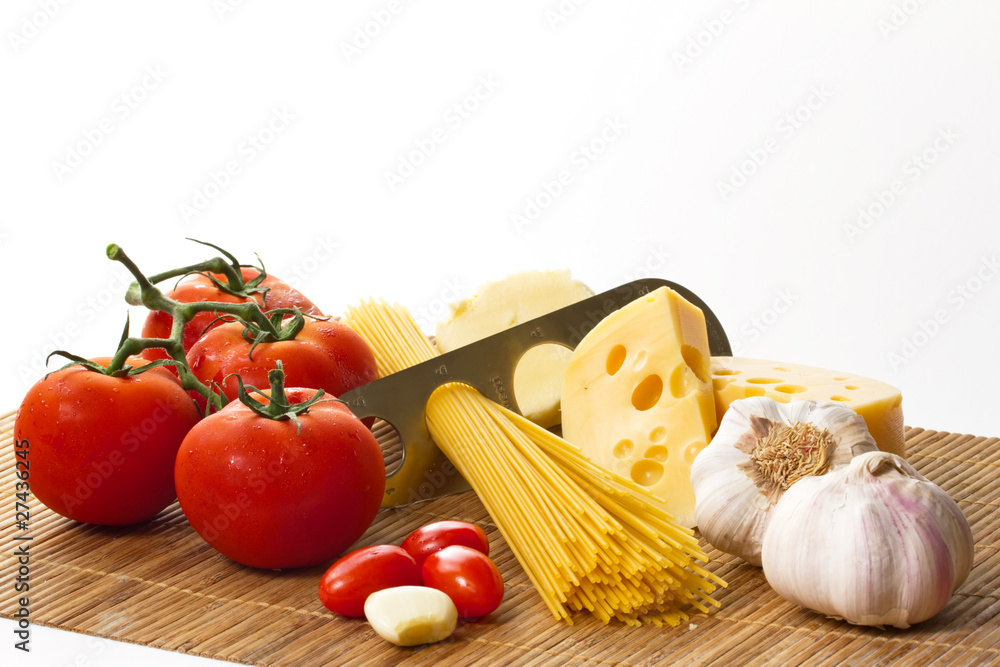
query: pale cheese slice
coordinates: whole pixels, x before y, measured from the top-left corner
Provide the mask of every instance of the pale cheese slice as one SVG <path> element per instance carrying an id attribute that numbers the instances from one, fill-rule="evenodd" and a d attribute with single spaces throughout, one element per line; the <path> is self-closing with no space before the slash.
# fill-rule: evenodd
<path id="1" fill-rule="evenodd" d="M 595 463 L 645 487 L 664 502 L 680 525 L 694 527 L 694 496 L 690 480 L 691 465 L 716 428 L 716 415 L 709 367 L 710 352 L 703 312 L 664 286 L 624 306 L 598 323 L 575 349 L 567 367 L 562 394 L 562 437 L 581 448 Z"/>
<path id="2" fill-rule="evenodd" d="M 437 325 L 435 338 L 438 349 L 444 353 L 502 331 L 510 327 L 580 301 L 593 295 L 589 287 L 572 278 L 568 270 L 553 271 L 525 271 L 479 287 L 473 297 L 453 305 L 450 316 Z M 546 428 L 556 425 L 560 420 L 559 411 L 564 372 L 571 353 L 567 347 L 554 344 L 542 344 L 528 350 L 519 361 L 514 377 L 514 393 L 519 409 L 525 417 Z"/>
<path id="3" fill-rule="evenodd" d="M 717 418 L 720 422 L 732 401 L 753 396 L 765 396 L 784 403 L 796 400 L 814 400 L 822 402 L 836 402 L 853 410 L 863 417 L 870 432 L 880 450 L 904 456 L 905 444 L 901 393 L 897 388 L 882 382 L 853 374 L 788 363 L 735 357 L 714 357 L 710 360 L 715 396 Z"/>

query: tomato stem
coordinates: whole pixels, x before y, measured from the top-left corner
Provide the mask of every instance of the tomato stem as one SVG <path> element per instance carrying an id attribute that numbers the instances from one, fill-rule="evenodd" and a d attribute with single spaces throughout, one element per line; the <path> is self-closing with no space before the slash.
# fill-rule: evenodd
<path id="1" fill-rule="evenodd" d="M 294 422 L 297 428 L 297 433 L 301 433 L 301 425 L 297 415 L 304 413 L 313 405 L 319 402 L 337 401 L 336 397 L 323 399 L 325 394 L 324 390 L 320 389 L 306 401 L 298 403 L 290 403 L 286 394 L 284 384 L 285 377 L 281 360 L 277 360 L 276 368 L 268 372 L 270 390 L 268 394 L 253 386 L 244 384 L 239 374 L 234 373 L 226 377 L 223 381 L 233 376 L 237 378 L 239 400 L 259 416 L 274 420 L 283 420 L 288 419 Z M 256 393 L 269 399 L 266 403 L 251 397 L 251 392 Z"/>
<path id="2" fill-rule="evenodd" d="M 219 257 L 212 258 L 198 263 L 166 271 L 149 277 L 148 281 L 155 284 L 174 277 L 182 278 L 194 274 L 201 274 L 211 281 L 216 288 L 223 292 L 237 297 L 250 298 L 256 293 L 262 294 L 265 298 L 269 288 L 259 286 L 267 275 L 263 264 L 258 255 L 259 266 L 253 267 L 258 270 L 258 275 L 248 281 L 244 281 L 241 269 L 252 265 L 242 264 L 231 254 L 218 246 L 191 238 L 187 239 L 214 248 L 224 255 L 226 259 Z M 218 275 L 224 276 L 225 280 L 219 280 Z"/>
<path id="3" fill-rule="evenodd" d="M 213 245 L 197 241 L 217 249 L 231 259 L 231 264 L 219 257 L 186 267 L 147 277 L 121 247 L 111 243 L 106 250 L 109 259 L 122 263 L 135 278 L 126 295 L 128 304 L 168 313 L 173 319 L 169 338 L 140 338 L 127 336 L 128 323 L 115 355 L 104 372 L 110 375 L 120 375 L 131 371 L 127 364 L 128 357 L 150 348 L 163 348 L 171 359 L 167 362 L 175 367 L 184 388 L 197 393 L 205 399 L 207 412 L 220 410 L 228 401 L 222 391 L 197 379 L 188 366 L 183 345 L 183 334 L 186 326 L 200 312 L 212 312 L 233 318 L 252 328 L 262 340 L 286 340 L 294 337 L 301 329 L 304 322 L 298 323 L 302 316 L 298 310 L 280 309 L 266 314 L 254 300 L 236 303 L 207 301 L 182 303 L 167 296 L 154 284 L 170 277 L 194 273 L 209 272 L 225 275 L 228 282 L 224 284 L 212 275 L 205 273 L 220 289 L 242 296 L 267 290 L 257 287 L 265 275 L 262 262 L 259 275 L 250 281 L 243 282 L 238 261 L 225 251 Z M 293 321 L 282 327 L 282 317 L 289 312 L 293 313 Z"/>
<path id="4" fill-rule="evenodd" d="M 271 324 L 271 328 L 267 329 L 262 328 L 255 322 L 240 320 L 244 327 L 242 334 L 243 339 L 251 345 L 248 358 L 253 359 L 253 354 L 258 344 L 294 340 L 304 327 L 306 315 L 297 307 L 293 308 L 279 308 L 270 310 L 265 312 Z M 330 318 L 319 317 L 311 315 L 307 315 L 314 320 L 326 320 Z"/>

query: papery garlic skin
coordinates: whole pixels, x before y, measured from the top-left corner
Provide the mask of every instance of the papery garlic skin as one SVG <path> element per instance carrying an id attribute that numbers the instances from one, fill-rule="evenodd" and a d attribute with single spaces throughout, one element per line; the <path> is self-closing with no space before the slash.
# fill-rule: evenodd
<path id="1" fill-rule="evenodd" d="M 766 483 L 747 469 L 751 466 L 750 450 L 755 441 L 766 434 L 766 423 L 787 425 L 809 424 L 828 433 L 833 446 L 829 456 L 829 471 L 842 466 L 859 453 L 878 450 L 863 419 L 852 410 L 834 403 L 819 403 L 815 401 L 796 401 L 783 404 L 766 397 L 752 397 L 734 401 L 725 414 L 711 443 L 699 453 L 692 466 L 691 479 L 695 497 L 695 519 L 700 532 L 710 544 L 721 551 L 735 555 L 756 566 L 761 566 L 761 545 L 771 509 L 786 490 Z"/>
<path id="2" fill-rule="evenodd" d="M 968 521 L 945 491 L 916 472 L 903 458 L 886 452 L 870 452 L 854 458 L 849 465 L 824 476 L 801 479 L 786 492 L 774 508 L 763 541 L 762 558 L 764 575 L 773 589 L 787 601 L 854 624 L 905 628 L 934 616 L 945 607 L 954 591 L 964 582 L 972 567 L 974 542 Z"/>

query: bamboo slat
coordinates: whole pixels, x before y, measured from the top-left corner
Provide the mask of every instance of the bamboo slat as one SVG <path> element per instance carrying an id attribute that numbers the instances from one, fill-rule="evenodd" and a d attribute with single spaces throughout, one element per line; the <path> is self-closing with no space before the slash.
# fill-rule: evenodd
<path id="1" fill-rule="evenodd" d="M 323 567 L 284 572 L 254 570 L 233 563 L 211 549 L 189 526 L 176 503 L 149 523 L 127 529 L 80 525 L 54 514 L 32 498 L 29 528 L 24 532 L 15 523 L 13 415 L 0 418 L 0 500 L 4 519 L 0 528 L 0 615 L 10 618 L 18 606 L 13 584 L 18 571 L 15 536 L 30 535 L 31 622 L 76 632 L 251 665 L 590 665 L 808 665 L 815 666 L 891 664 L 926 665 L 1000 665 L 1000 605 L 996 585 L 1000 571 L 1000 439 L 907 428 L 907 457 L 916 469 L 949 492 L 969 518 L 975 539 L 974 570 L 941 614 L 908 630 L 865 628 L 834 621 L 787 603 L 773 593 L 759 570 L 704 545 L 711 559 L 708 568 L 730 583 L 714 595 L 723 606 L 676 629 L 606 625 L 583 613 L 570 626 L 555 622 L 474 494 L 468 492 L 383 511 L 356 546 L 400 542 L 411 530 L 436 519 L 461 519 L 479 524 L 489 534 L 495 559 L 506 581 L 505 601 L 493 615 L 475 622 L 462 621 L 451 639 L 435 645 L 402 650 L 383 641 L 361 620 L 344 619 L 324 609 L 315 594 Z M 394 437 L 391 429 L 379 433 L 384 438 Z"/>

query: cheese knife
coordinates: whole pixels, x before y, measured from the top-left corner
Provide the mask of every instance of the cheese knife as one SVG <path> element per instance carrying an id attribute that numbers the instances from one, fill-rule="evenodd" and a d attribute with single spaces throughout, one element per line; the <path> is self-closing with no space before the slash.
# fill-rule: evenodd
<path id="1" fill-rule="evenodd" d="M 458 382 L 470 385 L 488 398 L 520 414 L 513 388 L 514 372 L 521 357 L 526 351 L 539 344 L 560 344 L 572 350 L 604 318 L 630 302 L 660 287 L 668 287 L 702 310 L 705 318 L 711 356 L 732 356 L 731 347 L 720 321 L 702 300 L 690 290 L 674 282 L 654 278 L 633 281 L 523 323 L 344 393 L 339 398 L 360 418 L 378 417 L 396 430 L 401 448 L 401 460 L 387 475 L 383 507 L 399 506 L 469 489 L 468 484 L 433 442 L 425 422 L 426 402 L 435 389 L 446 383 Z"/>

